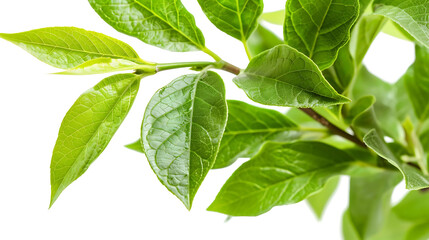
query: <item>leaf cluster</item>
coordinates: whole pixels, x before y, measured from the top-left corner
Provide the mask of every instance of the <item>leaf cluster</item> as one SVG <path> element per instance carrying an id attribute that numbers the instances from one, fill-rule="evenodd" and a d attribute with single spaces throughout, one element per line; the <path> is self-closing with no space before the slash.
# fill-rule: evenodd
<path id="1" fill-rule="evenodd" d="M 89 0 L 90 5 L 99 16 L 118 31 L 160 48 L 175 52 L 201 51 L 212 57 L 213 61 L 158 63 L 143 60 L 128 44 L 103 34 L 72 27 L 50 27 L 12 34 L 1 33 L 0 37 L 19 46 L 43 62 L 63 70 L 58 74 L 81 75 L 122 72 L 106 78 L 82 94 L 70 108 L 61 125 L 51 161 L 51 206 L 68 186 L 82 175 L 104 150 L 128 114 L 138 93 L 141 79 L 170 69 L 189 68 L 195 72 L 179 76 L 153 94 L 145 110 L 141 130 L 141 139 L 126 146 L 144 154 L 161 183 L 190 210 L 197 192 L 209 171 L 228 167 L 241 157 L 249 159 L 236 170 L 226 182 L 208 209 L 231 216 L 258 216 L 278 206 L 307 200 L 318 218 L 322 218 L 323 211 L 343 175 L 350 177 L 350 195 L 349 206 L 343 217 L 344 239 L 427 239 L 429 235 L 429 193 L 425 193 L 429 186 L 429 13 L 429 0 L 286 0 L 285 9 L 263 14 L 263 0 L 197 0 L 209 20 L 220 30 L 241 42 L 250 62 L 243 70 L 224 60 L 206 46 L 203 32 L 199 29 L 193 16 L 179 0 Z M 416 48 L 416 61 L 396 83 L 390 84 L 371 74 L 361 62 L 373 41 L 381 31 L 414 43 Z M 288 107 L 288 112 L 284 113 L 235 100 L 227 100 L 224 81 L 215 71 L 228 71 L 234 75 L 233 82 L 253 101 L 263 105 Z M 400 203 L 392 207 L 391 196 L 394 189 L 403 178 L 409 193 Z M 283 25 L 283 37 L 278 36 L 267 28 L 267 23 Z"/>

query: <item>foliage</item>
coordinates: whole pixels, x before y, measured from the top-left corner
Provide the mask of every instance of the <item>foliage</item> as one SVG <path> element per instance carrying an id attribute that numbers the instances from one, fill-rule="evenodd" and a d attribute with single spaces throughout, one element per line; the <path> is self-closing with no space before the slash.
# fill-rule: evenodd
<path id="1" fill-rule="evenodd" d="M 104 79 L 79 97 L 64 117 L 53 153 L 51 165 L 51 206 L 68 186 L 82 175 L 104 150 L 127 115 L 138 93 L 141 79 L 165 70 L 187 68 L 197 72 L 178 77 L 156 92 L 148 104 L 142 121 L 141 138 L 126 147 L 144 154 L 161 183 L 190 210 L 197 192 L 209 170 L 226 168 L 240 158 L 250 159 L 239 167 L 225 183 L 208 210 L 234 216 L 258 216 L 277 206 L 296 203 L 307 199 L 316 215 L 320 219 L 343 174 L 350 177 L 350 191 L 349 206 L 343 217 L 344 239 L 397 240 L 427 239 L 429 235 L 429 113 L 429 0 L 286 0 L 285 9 L 263 14 L 263 0 L 197 0 L 209 20 L 220 30 L 241 42 L 249 58 L 249 65 L 243 70 L 222 59 L 205 45 L 205 39 L 193 16 L 179 0 L 89 0 L 90 5 L 101 18 L 118 31 L 160 48 L 175 52 L 202 51 L 215 59 L 210 62 L 189 62 L 155 63 L 143 60 L 128 44 L 102 34 L 73 27 L 51 27 L 13 34 L 0 33 L 0 37 L 17 45 L 47 64 L 62 69 L 58 74 L 83 75 L 117 72 L 123 72 Z M 416 61 L 396 84 L 390 84 L 371 74 L 363 64 L 363 58 L 374 40 L 381 31 L 416 44 Z M 224 81 L 216 72 L 223 70 L 235 75 L 232 81 L 252 100 L 260 104 L 291 108 L 286 114 L 235 100 L 226 100 Z M 391 203 L 392 192 L 403 178 L 409 191 L 406 197 L 394 207 Z M 284 40 L 266 27 L 264 23 L 283 25 Z"/>

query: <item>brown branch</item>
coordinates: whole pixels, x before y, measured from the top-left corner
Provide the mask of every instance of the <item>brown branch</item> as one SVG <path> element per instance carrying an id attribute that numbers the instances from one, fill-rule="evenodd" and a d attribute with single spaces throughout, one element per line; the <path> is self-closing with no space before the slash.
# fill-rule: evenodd
<path id="1" fill-rule="evenodd" d="M 321 124 L 326 127 L 334 134 L 342 137 L 356 144 L 361 147 L 366 148 L 367 148 L 366 144 L 361 141 L 360 139 L 355 136 L 348 133 L 331 123 L 325 118 L 310 108 L 298 108 L 302 111 Z M 241 69 L 227 62 L 222 61 L 223 64 L 221 69 L 229 72 L 236 75 L 240 74 L 241 70 Z"/>
<path id="2" fill-rule="evenodd" d="M 329 121 L 312 109 L 310 108 L 298 108 L 302 111 L 321 124 L 326 127 L 334 134 L 342 137 L 356 144 L 361 147 L 366 148 L 368 147 L 360 140 L 360 139 L 355 136 L 348 133 L 329 122 Z"/>

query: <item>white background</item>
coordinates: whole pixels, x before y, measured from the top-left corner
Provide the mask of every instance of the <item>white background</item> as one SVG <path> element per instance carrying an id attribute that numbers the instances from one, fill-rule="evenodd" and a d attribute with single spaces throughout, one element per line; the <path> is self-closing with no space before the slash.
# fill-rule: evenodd
<path id="1" fill-rule="evenodd" d="M 160 184 L 143 155 L 129 150 L 122 146 L 138 139 L 141 121 L 146 104 L 155 91 L 176 77 L 189 71 L 184 70 L 164 72 L 143 80 L 138 97 L 128 117 L 105 151 L 83 176 L 66 189 L 52 208 L 48 210 L 50 196 L 49 169 L 51 154 L 62 118 L 79 95 L 106 76 L 100 75 L 79 77 L 75 76 L 61 76 L 49 74 L 58 70 L 44 64 L 12 44 L 0 39 L 0 239 L 65 239 L 187 239 L 341 239 L 340 220 L 348 199 L 348 179 L 344 178 L 337 193 L 332 200 L 322 221 L 317 221 L 306 203 L 277 207 L 268 213 L 258 217 L 235 218 L 224 224 L 225 216 L 205 210 L 228 177 L 243 161 L 238 162 L 229 168 L 210 172 L 197 194 L 192 211 L 188 212 L 179 200 L 171 194 Z M 143 59 L 158 62 L 212 60 L 201 52 L 183 53 L 172 53 L 144 44 L 138 40 L 119 33 L 102 21 L 85 0 L 76 1 L 56 0 L 22 0 L 18 1 L 3 1 L 0 10 L 0 32 L 12 33 L 50 26 L 75 26 L 103 33 L 122 40 L 133 46 Z M 389 81 L 396 81 L 405 71 L 414 59 L 413 44 L 381 34 L 370 50 L 365 62 L 373 73 Z M 206 45 L 226 60 L 243 68 L 247 65 L 246 55 L 240 43 L 214 27 L 205 17 L 195 0 L 183 0 L 184 4 L 195 17 L 206 38 Z M 232 74 L 221 73 L 227 86 L 227 98 L 248 101 L 244 94 L 231 83 Z M 284 0 L 265 0 L 265 11 L 273 11 L 284 7 Z M 281 34 L 281 28 L 276 27 L 277 32 Z M 396 193 L 396 199 L 402 194 Z"/>

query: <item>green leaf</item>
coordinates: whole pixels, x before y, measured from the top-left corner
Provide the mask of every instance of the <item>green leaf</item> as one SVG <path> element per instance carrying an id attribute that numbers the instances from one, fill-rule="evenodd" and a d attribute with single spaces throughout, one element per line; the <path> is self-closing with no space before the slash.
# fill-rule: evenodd
<path id="1" fill-rule="evenodd" d="M 119 74 L 107 78 L 103 80 L 98 84 L 81 95 L 67 113 L 61 125 L 57 141 L 53 153 L 51 164 L 51 206 L 65 188 L 84 173 L 92 163 L 104 150 L 128 113 L 137 94 L 139 88 L 140 80 L 144 75 L 124 74 Z"/>
<path id="2" fill-rule="evenodd" d="M 409 221 L 429 221 L 429 193 L 420 191 L 411 191 L 392 209 L 395 214 L 402 219 Z"/>
<path id="3" fill-rule="evenodd" d="M 348 209 L 344 212 L 342 222 L 342 231 L 344 240 L 361 240 L 355 227 L 351 219 L 349 210 Z"/>
<path id="4" fill-rule="evenodd" d="M 404 221 L 397 217 L 398 216 L 391 211 L 386 219 L 385 223 L 380 231 L 376 234 L 372 236 L 369 240 L 405 240 L 406 235 L 409 230 L 414 224 L 409 222 Z"/>
<path id="5" fill-rule="evenodd" d="M 369 48 L 376 37 L 383 27 L 387 19 L 385 17 L 378 15 L 366 15 L 360 18 L 352 32 L 352 37 L 350 41 L 350 50 L 352 55 L 355 60 L 356 66 L 360 66 Z"/>
<path id="6" fill-rule="evenodd" d="M 300 0 L 288 0 L 286 3 L 286 16 L 284 28 L 284 37 L 287 44 L 295 48 L 299 51 L 310 57 L 319 67 L 322 70 L 326 69 L 332 65 L 337 57 L 338 52 L 340 48 L 347 44 L 350 39 L 350 30 L 357 19 L 359 14 L 359 2 L 356 0 L 320 0 L 316 1 Z"/>
<path id="7" fill-rule="evenodd" d="M 379 231 L 382 227 L 384 222 L 387 218 L 390 208 L 390 202 L 392 193 L 395 186 L 401 181 L 401 177 L 397 172 L 391 171 L 383 171 L 372 175 L 361 177 L 352 177 L 350 181 L 350 188 L 349 209 L 350 219 L 361 239 L 367 239 Z"/>
<path id="8" fill-rule="evenodd" d="M 413 42 L 415 41 L 414 37 L 413 37 L 405 30 L 395 22 L 388 20 L 384 26 L 382 30 L 382 32 L 388 34 L 392 36 L 400 39 L 409 41 Z"/>
<path id="9" fill-rule="evenodd" d="M 406 86 L 405 84 L 410 80 L 407 78 L 412 78 L 414 77 L 414 73 L 413 66 L 411 66 L 407 71 L 393 86 L 394 95 L 396 99 L 395 107 L 396 111 L 396 114 L 399 120 L 402 122 L 406 119 L 409 118 L 414 122 L 416 122 L 417 117 L 415 115 L 410 97 L 407 92 L 406 90 Z"/>
<path id="10" fill-rule="evenodd" d="M 353 160 L 349 155 L 342 151 L 324 143 L 316 142 L 306 142 L 280 143 L 268 142 L 262 148 L 258 154 L 237 169 L 224 185 L 213 202 L 207 210 L 214 211 L 234 216 L 254 216 L 262 214 L 268 211 L 275 206 L 295 203 L 301 201 L 320 190 L 329 178 L 340 174 L 349 167 Z"/>
<path id="11" fill-rule="evenodd" d="M 412 36 L 418 41 L 427 47 L 429 47 L 429 20 L 427 17 L 429 14 L 429 2 L 424 0 L 374 0 L 374 14 L 382 15 L 390 19 L 399 25 L 403 28 Z"/>
<path id="12" fill-rule="evenodd" d="M 347 88 L 355 76 L 355 63 L 349 49 L 349 43 L 339 50 L 337 59 L 332 66 L 323 71 L 323 74 L 330 84 L 335 88 L 337 92 L 344 92 Z"/>
<path id="13" fill-rule="evenodd" d="M 249 98 L 256 102 L 267 105 L 301 107 L 305 107 L 326 106 L 347 103 L 349 100 L 335 91 L 326 80 L 316 65 L 306 56 L 294 49 L 286 45 L 280 45 L 262 53 L 251 60 L 247 68 L 243 71 L 233 80 L 237 86 L 243 89 Z"/>
<path id="14" fill-rule="evenodd" d="M 248 38 L 258 25 L 258 19 L 263 9 L 263 0 L 225 0 L 221 1 L 215 0 L 198 0 L 199 3 L 202 9 L 208 18 L 217 28 L 235 38 L 241 41 L 247 40 Z"/>
<path id="15" fill-rule="evenodd" d="M 374 96 L 376 100 L 373 106 L 375 115 L 375 119 L 370 120 L 370 116 L 365 116 L 367 117 L 366 121 L 374 121 L 382 129 L 384 133 L 398 142 L 403 142 L 404 134 L 401 123 L 402 119 L 400 120 L 396 111 L 396 105 L 397 99 L 394 94 L 394 89 L 392 85 L 382 80 L 368 71 L 363 65 L 356 77 L 356 82 L 352 94 L 354 100 L 370 95 Z M 361 126 L 365 126 L 365 124 L 361 124 Z M 370 128 L 376 127 L 374 126 Z"/>
<path id="16" fill-rule="evenodd" d="M 126 147 L 129 149 L 142 153 L 144 153 L 144 148 L 143 150 L 141 139 L 138 140 L 132 143 L 125 146 Z"/>
<path id="17" fill-rule="evenodd" d="M 62 72 L 56 74 L 71 75 L 85 75 L 98 74 L 121 71 L 132 70 L 140 69 L 141 71 L 155 73 L 156 69 L 154 64 L 139 64 L 126 60 L 121 59 L 101 58 L 96 58 L 98 59 L 93 59 L 86 62 L 80 65 Z"/>
<path id="18" fill-rule="evenodd" d="M 161 182 L 190 209 L 195 195 L 204 178 L 215 162 L 216 157 L 227 120 L 227 107 L 224 84 L 221 78 L 215 72 L 203 72 L 199 74 L 194 74 L 181 76 L 159 90 L 151 99 L 146 109 L 142 126 L 142 136 L 143 146 L 148 160 L 153 170 Z"/>
<path id="19" fill-rule="evenodd" d="M 429 49 L 418 45 L 416 45 L 416 58 L 412 68 L 409 69 L 410 73 L 410 77 L 407 77 L 404 79 L 406 88 L 415 112 L 416 116 L 421 120 L 426 120 L 429 116 L 429 101 L 428 97 L 429 93 L 429 65 L 428 67 L 429 59 Z"/>
<path id="20" fill-rule="evenodd" d="M 259 26 L 255 30 L 250 37 L 247 42 L 251 56 L 253 57 L 259 54 L 264 51 L 274 47 L 283 43 L 283 40 L 282 40 L 275 34 L 266 28 L 261 25 L 257 25 Z"/>
<path id="21" fill-rule="evenodd" d="M 266 109 L 253 106 L 243 102 L 232 100 L 228 100 L 228 120 L 225 131 L 223 136 L 214 168 L 224 168 L 234 163 L 239 158 L 253 156 L 259 149 L 264 142 L 268 140 L 274 140 L 285 141 L 289 139 L 293 139 L 296 134 L 293 130 L 298 130 L 298 126 L 284 115 L 274 110 Z"/>
<path id="22" fill-rule="evenodd" d="M 13 43 L 22 48 L 43 62 L 55 67 L 63 69 L 67 69 L 75 67 L 87 61 L 98 58 L 104 58 L 125 59 L 134 62 L 141 63 L 145 63 L 130 46 L 123 42 L 102 34 L 73 27 L 49 27 L 20 33 L 10 34 L 0 33 L 0 37 Z"/>
<path id="23" fill-rule="evenodd" d="M 367 11 L 369 6 L 371 6 L 373 1 L 374 0 L 359 0 L 360 9 L 359 10 L 359 17 L 362 17 L 364 15 L 365 11 Z M 372 9 L 371 10 L 372 12 Z"/>
<path id="24" fill-rule="evenodd" d="M 429 227 L 429 221 L 427 221 L 416 225 L 409 230 L 406 236 L 406 240 L 425 240 L 429 239 L 429 230 L 428 225 Z"/>
<path id="25" fill-rule="evenodd" d="M 180 0 L 159 0 L 155 1 L 149 0 L 88 0 L 94 10 L 99 14 L 102 19 L 118 31 L 137 38 L 148 44 L 172 51 L 183 52 L 188 51 L 201 50 L 205 49 L 205 41 L 203 35 L 196 25 L 194 18 L 185 8 Z"/>
<path id="26" fill-rule="evenodd" d="M 327 181 L 325 185 L 321 191 L 309 197 L 307 200 L 313 211 L 316 215 L 318 219 L 321 219 L 324 211 L 329 201 L 336 190 L 338 186 L 340 178 L 338 177 L 333 177 Z"/>
<path id="27" fill-rule="evenodd" d="M 375 102 L 375 97 L 373 96 L 364 96 L 353 102 L 350 107 L 345 113 L 346 117 L 346 121 L 351 124 L 363 114 L 371 109 L 371 108 Z"/>
<path id="28" fill-rule="evenodd" d="M 412 190 L 417 190 L 429 187 L 429 177 L 424 175 L 420 170 L 405 163 L 399 160 L 395 155 L 389 148 L 382 138 L 378 135 L 374 129 L 365 136 L 363 140 L 367 146 L 376 152 L 377 154 L 385 159 L 400 171 L 404 177 L 407 189 Z"/>
<path id="29" fill-rule="evenodd" d="M 261 15 L 261 19 L 270 23 L 278 25 L 283 25 L 285 21 L 285 10 L 278 10 L 280 11 L 268 12 L 264 13 Z"/>

